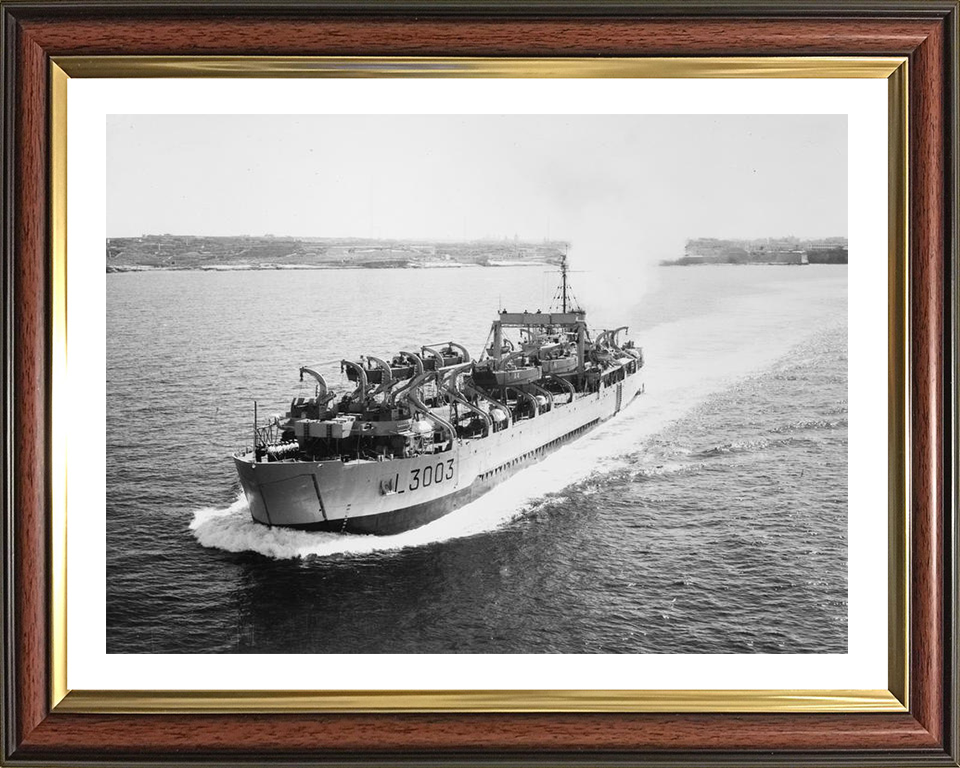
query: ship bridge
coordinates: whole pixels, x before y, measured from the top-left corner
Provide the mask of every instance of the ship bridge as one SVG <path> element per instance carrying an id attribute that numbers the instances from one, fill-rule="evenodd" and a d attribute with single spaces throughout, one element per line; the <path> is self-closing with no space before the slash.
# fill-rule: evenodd
<path id="1" fill-rule="evenodd" d="M 585 349 L 588 336 L 585 312 L 572 297 L 568 283 L 568 267 L 566 253 L 561 259 L 561 283 L 549 312 L 509 312 L 503 309 L 494 320 L 491 331 L 493 342 L 490 355 L 498 365 L 503 361 L 504 345 L 503 328 L 534 328 L 561 329 L 576 340 L 577 348 L 577 375 L 582 377 L 585 369 Z M 551 311 L 558 307 L 560 311 Z"/>

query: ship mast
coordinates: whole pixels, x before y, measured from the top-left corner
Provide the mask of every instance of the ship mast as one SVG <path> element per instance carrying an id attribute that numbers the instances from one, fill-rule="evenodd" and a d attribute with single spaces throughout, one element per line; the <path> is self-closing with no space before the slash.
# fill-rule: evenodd
<path id="1" fill-rule="evenodd" d="M 567 313 L 568 299 L 567 270 L 568 267 L 567 262 L 567 256 L 565 252 L 561 261 L 562 289 L 562 312 Z"/>
<path id="2" fill-rule="evenodd" d="M 555 311 L 558 306 L 563 314 L 571 312 L 583 312 L 577 305 L 577 301 L 572 292 L 569 282 L 569 266 L 568 255 L 565 249 L 560 259 L 561 282 L 551 301 L 550 311 Z"/>

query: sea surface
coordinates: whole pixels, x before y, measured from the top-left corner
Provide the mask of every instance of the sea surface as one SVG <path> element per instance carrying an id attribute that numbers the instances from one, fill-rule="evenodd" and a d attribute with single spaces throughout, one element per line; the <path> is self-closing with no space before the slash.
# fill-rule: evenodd
<path id="1" fill-rule="evenodd" d="M 590 323 L 601 328 L 627 324 L 646 358 L 646 391 L 615 419 L 512 478 L 478 501 L 418 530 L 387 538 L 275 530 L 251 522 L 230 456 L 251 441 L 254 398 L 262 416 L 284 410 L 300 388 L 298 366 L 316 363 L 339 383 L 337 360 L 455 339 L 479 353 L 496 310 L 546 309 L 557 278 L 536 267 L 440 269 L 132 273 L 107 275 L 107 651 L 126 653 L 843 653 L 847 647 L 847 270 L 846 266 L 664 266 L 582 278 Z"/>

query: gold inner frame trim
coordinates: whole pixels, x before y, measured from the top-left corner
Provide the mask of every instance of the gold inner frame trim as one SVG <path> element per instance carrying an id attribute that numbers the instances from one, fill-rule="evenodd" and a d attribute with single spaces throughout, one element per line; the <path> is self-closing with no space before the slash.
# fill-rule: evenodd
<path id="1" fill-rule="evenodd" d="M 126 78 L 250 78 L 305 77 L 368 78 L 705 78 L 718 79 L 751 78 L 887 78 L 907 61 L 902 57 L 713 57 L 691 58 L 525 58 L 431 57 L 345 57 L 145 56 L 63 56 L 52 59 L 69 77 Z"/>
<path id="2" fill-rule="evenodd" d="M 909 128 L 908 114 L 909 72 L 906 64 L 894 71 L 888 79 L 888 506 L 888 683 L 890 691 L 909 709 L 909 673 L 910 633 L 909 606 L 911 518 L 909 503 L 910 479 L 908 442 L 910 433 L 910 379 L 906 374 L 909 355 L 909 206 L 907 193 L 909 178 L 908 147 Z"/>
<path id="3" fill-rule="evenodd" d="M 52 504 L 50 538 L 50 705 L 57 713 L 133 713 L 354 712 L 581 712 L 746 713 L 907 712 L 909 684 L 909 559 L 907 362 L 908 251 L 907 152 L 908 61 L 903 57 L 546 58 L 389 57 L 206 57 L 82 56 L 52 58 L 50 66 L 50 230 L 52 303 L 51 428 Z M 867 78 L 888 80 L 889 377 L 888 690 L 585 690 L 249 691 L 69 690 L 67 683 L 67 477 L 65 412 L 67 356 L 67 94 L 69 78 L 127 78 L 462 77 L 489 78 Z"/>
<path id="4" fill-rule="evenodd" d="M 51 498 L 50 553 L 51 571 L 49 617 L 52 642 L 50 657 L 52 702 L 56 703 L 67 694 L 66 680 L 67 586 L 66 568 L 67 548 L 67 432 L 63 422 L 67 409 L 67 263 L 66 259 L 67 191 L 67 76 L 62 69 L 53 65 L 50 74 L 50 152 L 49 205 L 51 249 L 52 334 L 51 347 Z"/>
<path id="5" fill-rule="evenodd" d="M 71 691 L 56 708 L 56 712 L 116 714 L 154 713 L 199 713 L 308 712 L 312 713 L 495 712 L 530 713 L 595 712 L 736 713 L 783 712 L 903 712 L 903 706 L 889 691 L 869 690 L 789 691 L 783 690 L 474 690 L 467 691 L 437 690 L 408 691 Z"/>

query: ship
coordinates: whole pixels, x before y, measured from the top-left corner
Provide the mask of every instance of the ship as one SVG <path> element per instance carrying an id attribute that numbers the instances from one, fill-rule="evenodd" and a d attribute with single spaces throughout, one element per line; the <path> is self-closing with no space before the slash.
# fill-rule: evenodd
<path id="1" fill-rule="evenodd" d="M 497 312 L 481 355 L 475 358 L 456 341 L 422 344 L 386 357 L 367 356 L 339 361 L 350 391 L 335 391 L 315 364 L 300 367 L 300 380 L 314 383 L 313 395 L 294 397 L 286 414 L 278 414 L 260 426 L 255 411 L 252 443 L 233 456 L 252 519 L 264 525 L 349 534 L 393 535 L 427 524 L 475 500 L 516 473 L 541 460 L 616 415 L 643 392 L 643 350 L 625 338 L 627 326 L 590 333 L 585 314 L 569 287 L 566 255 L 560 263 L 560 285 L 549 311 Z"/>

